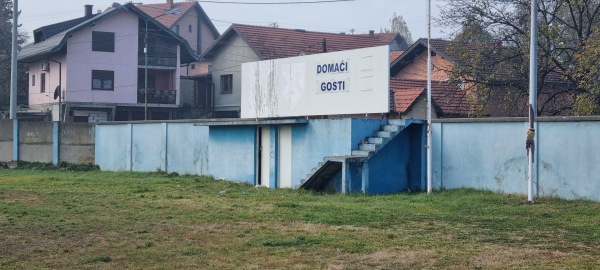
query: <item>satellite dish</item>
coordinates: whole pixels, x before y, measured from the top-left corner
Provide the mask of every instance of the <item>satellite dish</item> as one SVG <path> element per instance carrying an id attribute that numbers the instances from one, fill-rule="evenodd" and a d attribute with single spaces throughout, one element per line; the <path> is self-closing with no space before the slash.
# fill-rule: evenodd
<path id="1" fill-rule="evenodd" d="M 55 89 L 54 94 L 54 98 L 55 100 L 59 97 L 61 96 L 60 86 L 57 86 Z"/>

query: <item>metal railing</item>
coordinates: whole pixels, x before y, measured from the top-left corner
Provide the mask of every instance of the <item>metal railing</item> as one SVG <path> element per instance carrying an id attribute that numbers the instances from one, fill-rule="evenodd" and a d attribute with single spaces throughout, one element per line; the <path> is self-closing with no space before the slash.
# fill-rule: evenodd
<path id="1" fill-rule="evenodd" d="M 156 56 L 148 56 L 148 66 L 161 66 L 176 67 L 177 65 L 177 56 L 175 55 L 160 55 Z M 140 55 L 138 58 L 138 65 L 145 65 L 145 59 L 144 55 Z"/>
<path id="2" fill-rule="evenodd" d="M 148 92 L 148 97 L 147 102 L 150 104 L 176 104 L 176 100 L 177 90 L 160 90 L 148 89 L 147 94 Z M 145 93 L 144 89 L 139 89 L 137 96 L 137 102 L 144 104 L 145 102 Z"/>

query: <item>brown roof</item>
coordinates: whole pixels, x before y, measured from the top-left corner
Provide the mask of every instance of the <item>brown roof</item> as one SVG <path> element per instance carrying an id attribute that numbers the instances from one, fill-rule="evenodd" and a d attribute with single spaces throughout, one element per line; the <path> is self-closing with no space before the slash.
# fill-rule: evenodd
<path id="1" fill-rule="evenodd" d="M 262 26 L 255 26 L 239 24 L 233 24 L 222 37 L 233 31 L 239 33 L 246 42 L 252 47 L 262 60 L 290 57 L 297 56 L 301 53 L 308 54 L 323 53 L 323 40 L 326 40 L 327 50 L 329 52 L 347 50 L 387 45 L 391 44 L 387 41 L 382 41 L 378 36 L 355 35 L 351 35 L 308 31 L 295 29 L 278 28 Z"/>
<path id="2" fill-rule="evenodd" d="M 390 51 L 390 63 L 391 63 L 399 57 L 404 51 Z"/>
<path id="3" fill-rule="evenodd" d="M 408 89 L 398 89 L 395 91 L 393 91 L 393 104 L 391 104 L 394 111 L 401 113 L 407 112 L 412 105 L 416 102 L 418 97 L 422 95 L 426 90 L 423 88 L 410 88 Z"/>
<path id="4" fill-rule="evenodd" d="M 196 1 L 185 2 L 173 3 L 173 8 L 169 7 L 167 3 L 153 4 L 145 4 L 137 5 L 138 8 L 167 27 L 171 27 L 191 8 L 192 8 Z M 166 12 L 177 8 L 182 12 L 174 14 L 166 14 Z"/>
<path id="5" fill-rule="evenodd" d="M 467 116 L 470 111 L 470 106 L 467 100 L 465 91 L 460 89 L 459 85 L 454 85 L 444 81 L 432 81 L 432 102 L 436 108 L 436 112 L 442 117 L 447 116 Z M 417 80 L 403 80 L 395 78 L 390 78 L 390 89 L 393 100 L 391 110 L 402 113 L 406 112 L 416 101 L 418 97 L 426 91 L 427 81 Z"/>

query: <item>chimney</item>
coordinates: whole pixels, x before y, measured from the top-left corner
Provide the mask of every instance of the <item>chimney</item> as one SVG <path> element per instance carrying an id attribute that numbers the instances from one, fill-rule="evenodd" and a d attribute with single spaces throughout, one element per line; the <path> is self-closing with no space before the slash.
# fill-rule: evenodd
<path id="1" fill-rule="evenodd" d="M 168 10 L 170 10 L 174 8 L 173 0 L 166 0 L 167 6 L 168 6 Z"/>
<path id="2" fill-rule="evenodd" d="M 373 37 L 375 33 L 375 31 L 373 30 L 369 30 L 369 36 Z"/>
<path id="3" fill-rule="evenodd" d="M 92 11 L 93 5 L 84 5 L 85 11 L 85 17 L 91 17 L 92 15 Z"/>

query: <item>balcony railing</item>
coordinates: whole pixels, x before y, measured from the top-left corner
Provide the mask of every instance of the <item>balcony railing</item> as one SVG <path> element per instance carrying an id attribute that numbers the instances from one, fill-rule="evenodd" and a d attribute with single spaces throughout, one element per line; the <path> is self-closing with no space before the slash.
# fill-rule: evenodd
<path id="1" fill-rule="evenodd" d="M 148 98 L 147 102 L 150 104 L 176 104 L 176 98 L 177 90 L 160 90 L 148 89 Z M 137 97 L 138 103 L 145 103 L 145 93 L 144 89 L 139 89 Z"/>
<path id="2" fill-rule="evenodd" d="M 148 56 L 148 61 L 147 65 L 150 66 L 160 66 L 173 67 L 177 67 L 177 56 L 175 55 L 161 55 L 157 56 Z M 140 55 L 138 58 L 138 65 L 142 66 L 146 65 L 144 55 Z"/>

